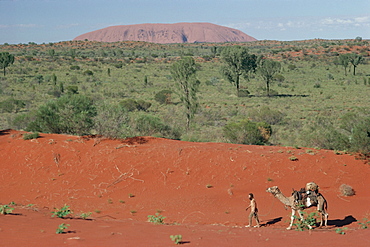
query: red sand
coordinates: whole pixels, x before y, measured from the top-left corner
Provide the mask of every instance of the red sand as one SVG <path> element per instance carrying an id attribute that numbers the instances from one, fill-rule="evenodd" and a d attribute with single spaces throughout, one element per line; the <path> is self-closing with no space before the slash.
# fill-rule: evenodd
<path id="1" fill-rule="evenodd" d="M 36 140 L 23 140 L 20 132 L 9 130 L 0 132 L 0 205 L 14 201 L 17 205 L 11 215 L 0 215 L 0 246 L 173 246 L 169 236 L 182 234 L 185 246 L 296 246 L 298 242 L 304 246 L 370 246 L 370 233 L 358 228 L 364 217 L 370 218 L 370 192 L 365 186 L 370 176 L 369 165 L 349 155 L 336 155 L 333 151 L 282 147 L 254 146 L 219 143 L 193 143 L 148 137 L 134 138 L 127 141 L 59 135 L 43 134 Z M 302 232 L 285 230 L 289 223 L 290 210 L 285 210 L 283 205 L 270 194 L 265 192 L 266 188 L 277 184 L 285 195 L 290 195 L 292 188 L 299 189 L 310 181 L 315 181 L 328 202 L 329 227 Z M 248 204 L 247 194 L 253 192 L 258 203 L 260 217 L 265 227 L 249 229 L 243 227 L 247 222 L 247 214 L 244 209 Z M 51 211 L 68 204 L 74 212 L 73 219 L 51 218 Z M 158 210 L 165 218 L 166 225 L 154 225 L 147 222 L 147 215 L 154 215 Z M 348 184 L 355 189 L 357 195 L 350 197 L 340 196 L 339 189 L 340 184 Z M 60 223 L 70 224 L 66 234 L 54 234 Z M 76 219 L 83 212 L 92 212 L 91 220 Z M 348 227 L 344 236 L 334 232 L 337 227 Z M 291 156 L 297 157 L 298 161 L 290 161 Z M 31 209 L 27 204 L 35 204 Z"/>

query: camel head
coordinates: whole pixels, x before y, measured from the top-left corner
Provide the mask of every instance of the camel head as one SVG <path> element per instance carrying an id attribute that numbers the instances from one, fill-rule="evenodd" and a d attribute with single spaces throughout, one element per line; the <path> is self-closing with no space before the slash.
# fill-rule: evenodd
<path id="1" fill-rule="evenodd" d="M 277 187 L 279 186 L 274 186 L 269 188 L 268 189 L 267 187 L 266 192 L 269 192 L 273 194 L 274 195 L 280 192 L 279 188 Z"/>

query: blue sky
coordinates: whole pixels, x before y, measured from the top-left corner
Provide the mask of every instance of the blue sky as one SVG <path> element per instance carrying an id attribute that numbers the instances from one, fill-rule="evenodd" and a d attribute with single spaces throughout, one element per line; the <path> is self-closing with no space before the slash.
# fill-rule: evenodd
<path id="1" fill-rule="evenodd" d="M 40 43 L 54 42 L 71 40 L 81 34 L 110 26 L 147 23 L 207 22 L 238 29 L 259 40 L 299 40 L 320 38 L 327 39 L 344 39 L 360 37 L 364 39 L 370 39 L 370 0 L 247 0 L 110 0 L 0 0 L 0 44 L 7 43 L 13 44 L 33 42 Z"/>

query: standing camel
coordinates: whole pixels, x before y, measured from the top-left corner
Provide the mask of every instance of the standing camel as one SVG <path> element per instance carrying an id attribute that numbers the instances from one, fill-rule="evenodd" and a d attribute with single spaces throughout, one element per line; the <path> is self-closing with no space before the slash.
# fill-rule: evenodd
<path id="1" fill-rule="evenodd" d="M 291 220 L 290 224 L 287 230 L 291 230 L 294 220 L 294 215 L 298 212 L 299 217 L 303 220 L 303 214 L 302 210 L 303 210 L 312 206 L 317 206 L 317 209 L 320 214 L 320 218 L 321 222 L 320 223 L 320 227 L 322 227 L 323 223 L 323 218 L 325 221 L 325 226 L 327 226 L 328 214 L 326 211 L 327 209 L 327 202 L 324 197 L 320 194 L 317 197 L 317 203 L 304 203 L 303 205 L 299 205 L 299 204 L 296 199 L 293 195 L 289 197 L 284 196 L 280 190 L 277 186 L 274 186 L 267 189 L 266 192 L 269 192 L 286 206 L 290 207 L 292 209 Z M 311 225 L 309 228 L 312 229 Z"/>

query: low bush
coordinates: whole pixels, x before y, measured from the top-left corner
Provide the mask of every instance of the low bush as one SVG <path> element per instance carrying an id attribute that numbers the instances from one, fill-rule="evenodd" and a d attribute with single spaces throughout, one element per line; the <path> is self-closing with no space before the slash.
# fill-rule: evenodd
<path id="1" fill-rule="evenodd" d="M 171 235 L 170 238 L 176 245 L 178 245 L 182 243 L 182 235 Z"/>
<path id="2" fill-rule="evenodd" d="M 281 123 L 283 119 L 285 116 L 286 115 L 277 110 L 272 110 L 268 107 L 266 106 L 262 106 L 264 107 L 261 107 L 254 109 L 251 110 L 248 115 L 251 120 L 258 122 L 265 122 L 271 125 L 273 125 Z"/>
<path id="3" fill-rule="evenodd" d="M 339 187 L 340 193 L 344 196 L 351 196 L 355 195 L 355 192 L 351 186 L 344 184 L 343 184 Z"/>
<path id="4" fill-rule="evenodd" d="M 262 122 L 258 123 L 252 122 L 247 119 L 241 120 L 243 121 L 229 123 L 224 126 L 223 131 L 224 135 L 229 141 L 233 143 L 253 145 L 262 145 L 267 143 L 268 139 L 271 135 L 272 132 L 271 127 L 269 124 Z"/>
<path id="5" fill-rule="evenodd" d="M 138 133 L 139 135 L 150 136 L 157 136 L 164 137 L 172 139 L 179 139 L 181 135 L 180 132 L 175 129 L 173 129 L 168 125 L 165 124 L 159 117 L 149 114 L 139 114 L 135 120 L 132 124 Z"/>
<path id="6" fill-rule="evenodd" d="M 12 213 L 12 211 L 15 209 L 13 208 L 8 205 L 0 205 L 0 214 L 4 215 Z"/>
<path id="7" fill-rule="evenodd" d="M 29 133 L 23 134 L 23 138 L 24 140 L 37 139 L 39 137 L 39 133 L 37 132 L 33 132 L 35 133 Z"/>
<path id="8" fill-rule="evenodd" d="M 67 205 L 65 205 L 61 208 L 60 209 L 56 208 L 53 208 L 56 210 L 51 213 L 53 213 L 52 216 L 53 217 L 55 216 L 59 218 L 63 218 L 68 215 L 71 214 L 72 214 L 72 212 L 69 208 L 71 207 Z"/>
<path id="9" fill-rule="evenodd" d="M 158 213 L 154 214 L 156 215 L 148 215 L 148 221 L 154 224 L 164 224 L 164 219 L 167 218 L 163 216 Z"/>
<path id="10" fill-rule="evenodd" d="M 56 100 L 50 101 L 45 105 L 40 106 L 35 115 L 34 121 L 30 122 L 25 130 L 51 133 L 75 134 L 80 135 L 89 133 L 94 124 L 93 119 L 96 115 L 96 109 L 91 99 L 85 96 L 77 94 L 67 94 Z"/>
<path id="11" fill-rule="evenodd" d="M 159 92 L 155 94 L 155 95 L 154 99 L 161 104 L 171 104 L 172 102 L 171 97 L 172 91 L 170 90 L 163 90 Z"/>
<path id="12" fill-rule="evenodd" d="M 59 225 L 56 231 L 56 234 L 63 234 L 65 229 L 66 229 L 71 225 L 63 223 Z"/>
<path id="13" fill-rule="evenodd" d="M 125 99 L 120 102 L 120 105 L 128 111 L 133 111 L 137 110 L 140 111 L 146 111 L 151 107 L 151 103 L 143 100 L 137 100 L 137 101 L 133 99 Z"/>
<path id="14" fill-rule="evenodd" d="M 131 128 L 129 124 L 130 118 L 128 111 L 120 105 L 113 105 L 106 103 L 102 103 L 104 104 L 99 105 L 97 109 L 97 114 L 94 118 L 94 128 L 97 134 L 110 138 L 126 138 L 132 134 Z"/>
<path id="15" fill-rule="evenodd" d="M 26 106 L 25 102 L 21 100 L 19 100 L 12 98 L 10 98 L 4 101 L 0 102 L 0 112 L 8 113 L 17 112 Z"/>

